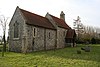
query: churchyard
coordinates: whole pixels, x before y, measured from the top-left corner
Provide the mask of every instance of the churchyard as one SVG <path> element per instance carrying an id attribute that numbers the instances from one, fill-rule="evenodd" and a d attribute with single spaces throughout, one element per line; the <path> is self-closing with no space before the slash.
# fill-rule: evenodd
<path id="1" fill-rule="evenodd" d="M 95 45 L 90 45 L 91 49 L 91 51 L 90 52 L 86 52 L 82 50 L 81 49 L 81 48 L 87 46 L 85 45 L 79 45 L 76 47 L 69 47 L 62 49 L 53 50 L 45 51 L 41 51 L 24 54 L 23 53 L 7 52 L 6 52 L 4 57 L 1 56 L 2 55 L 1 53 L 3 52 L 0 52 L 0 63 L 0 67 L 100 67 L 100 44 L 93 44 Z M 80 50 L 81 52 L 81 54 L 77 54 L 77 50 Z M 2 46 L 0 44 L 0 50 Z"/>

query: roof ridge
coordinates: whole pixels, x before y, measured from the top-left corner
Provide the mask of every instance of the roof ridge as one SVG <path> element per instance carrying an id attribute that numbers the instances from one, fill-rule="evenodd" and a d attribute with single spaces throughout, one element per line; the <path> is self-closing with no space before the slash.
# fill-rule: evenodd
<path id="1" fill-rule="evenodd" d="M 67 21 L 63 21 L 65 20 L 59 18 L 55 16 L 50 14 L 50 16 L 52 16 L 56 18 L 65 22 Z"/>
<path id="2" fill-rule="evenodd" d="M 66 24 L 66 20 L 65 22 L 64 20 L 59 18 L 55 16 L 50 14 L 50 16 L 51 16 L 60 20 L 64 21 Z"/>
<path id="3" fill-rule="evenodd" d="M 68 29 L 72 28 L 65 22 L 67 21 L 64 21 L 64 20 L 57 17 L 50 14 L 51 17 L 56 18 L 54 19 L 56 22 L 58 19 L 58 24 L 59 24 L 58 26 L 65 28 L 70 28 Z M 60 24 L 59 23 L 60 21 Z M 63 23 L 62 24 L 62 22 L 63 22 Z M 56 19 L 57 19 L 57 20 L 56 20 Z"/>
<path id="4" fill-rule="evenodd" d="M 19 9 L 23 14 L 24 15 L 26 20 L 27 20 L 26 24 L 35 25 L 35 26 L 39 26 L 52 29 L 56 29 L 54 27 L 47 18 L 44 17 L 39 15 L 26 10 L 19 8 Z"/>
<path id="5" fill-rule="evenodd" d="M 58 19 L 63 20 L 55 16 L 50 14 L 50 16 L 52 16 Z"/>
<path id="6" fill-rule="evenodd" d="M 45 17 L 38 14 L 36 14 L 32 12 L 19 8 L 20 10 L 33 14 L 40 17 L 45 18 Z"/>

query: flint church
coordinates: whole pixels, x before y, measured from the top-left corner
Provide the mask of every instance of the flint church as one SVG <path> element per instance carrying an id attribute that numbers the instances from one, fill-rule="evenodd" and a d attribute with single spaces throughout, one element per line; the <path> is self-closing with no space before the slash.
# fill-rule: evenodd
<path id="1" fill-rule="evenodd" d="M 10 22 L 9 27 L 9 51 L 20 52 L 24 53 L 29 52 L 44 50 L 58 49 L 61 48 L 68 47 L 66 46 L 70 45 L 74 46 L 75 42 L 75 39 L 76 35 L 75 30 L 74 30 L 69 26 L 68 26 L 66 21 L 65 23 L 65 15 L 63 11 L 61 11 L 60 16 L 60 18 L 54 16 L 48 13 L 45 16 L 45 17 L 39 15 L 17 7 Z"/>

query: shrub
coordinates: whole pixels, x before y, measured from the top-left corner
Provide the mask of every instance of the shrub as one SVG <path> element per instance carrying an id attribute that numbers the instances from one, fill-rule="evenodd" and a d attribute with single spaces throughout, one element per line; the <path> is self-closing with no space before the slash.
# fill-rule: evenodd
<path id="1" fill-rule="evenodd" d="M 92 44 L 96 44 L 96 42 L 95 38 L 92 38 L 91 41 Z"/>

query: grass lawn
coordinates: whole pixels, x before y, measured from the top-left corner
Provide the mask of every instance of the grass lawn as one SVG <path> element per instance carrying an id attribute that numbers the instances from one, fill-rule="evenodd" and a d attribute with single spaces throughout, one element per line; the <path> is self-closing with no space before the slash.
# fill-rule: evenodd
<path id="1" fill-rule="evenodd" d="M 3 45 L 0 45 L 0 52 L 2 49 Z"/>
<path id="2" fill-rule="evenodd" d="M 79 49 L 83 46 L 80 46 L 72 48 L 70 47 L 62 49 L 57 50 L 53 51 L 55 50 L 47 51 L 42 51 L 30 53 L 26 54 L 26 55 L 21 53 L 7 52 L 5 53 L 5 57 L 1 57 L 1 51 L 0 54 L 0 67 L 100 67 L 100 45 L 91 45 L 91 50 L 92 48 L 91 52 L 84 52 L 83 50 L 81 54 L 77 54 L 77 50 L 81 50 Z"/>

